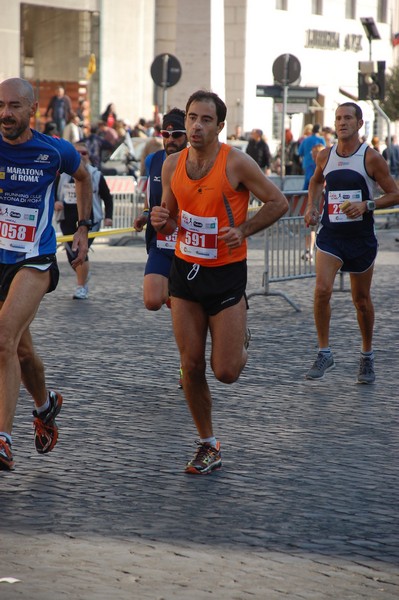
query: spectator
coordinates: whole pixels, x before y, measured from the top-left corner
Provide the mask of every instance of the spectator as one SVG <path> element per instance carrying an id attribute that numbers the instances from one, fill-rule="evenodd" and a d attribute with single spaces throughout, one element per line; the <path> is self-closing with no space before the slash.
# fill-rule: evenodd
<path id="1" fill-rule="evenodd" d="M 58 138 L 60 137 L 58 129 L 56 123 L 52 121 L 48 121 L 45 125 L 43 133 L 52 137 Z"/>
<path id="2" fill-rule="evenodd" d="M 315 124 L 312 129 L 312 135 L 306 137 L 301 143 L 298 150 L 299 156 L 303 157 L 302 158 L 302 164 L 305 175 L 304 185 L 303 189 L 307 190 L 311 176 L 313 175 L 316 165 L 312 157 L 312 148 L 317 144 L 321 144 L 326 147 L 326 143 L 323 137 L 319 134 L 320 130 L 320 124 Z"/>
<path id="3" fill-rule="evenodd" d="M 71 143 L 74 144 L 81 140 L 83 136 L 82 130 L 80 126 L 80 120 L 77 114 L 72 112 L 70 116 L 70 120 L 65 127 L 62 134 L 62 138 L 65 139 Z"/>
<path id="4" fill-rule="evenodd" d="M 231 137 L 231 139 L 241 140 L 245 140 L 247 139 L 243 133 L 242 128 L 242 126 L 238 125 L 235 128 L 235 132 Z"/>
<path id="5" fill-rule="evenodd" d="M 79 118 L 82 129 L 82 131 L 84 127 L 89 127 L 90 123 L 90 105 L 89 101 L 83 98 L 80 98 L 78 102 L 78 108 L 76 112 Z"/>
<path id="6" fill-rule="evenodd" d="M 298 153 L 298 142 L 293 141 L 293 135 L 290 129 L 285 129 L 285 175 L 291 175 L 302 174 L 301 162 Z M 273 171 L 280 175 L 281 175 L 281 145 L 280 145 L 275 156 L 272 167 Z"/>
<path id="7" fill-rule="evenodd" d="M 304 127 L 302 135 L 298 140 L 298 145 L 300 145 L 304 139 L 308 137 L 312 134 L 313 126 L 312 124 L 306 124 Z"/>
<path id="8" fill-rule="evenodd" d="M 146 121 L 144 118 L 140 118 L 138 122 L 135 126 L 133 130 L 132 135 L 134 137 L 148 137 Z"/>
<path id="9" fill-rule="evenodd" d="M 250 139 L 247 146 L 246 151 L 247 154 L 252 157 L 262 170 L 268 174 L 270 173 L 271 161 L 271 155 L 269 147 L 263 137 L 263 133 L 261 129 L 253 129 L 250 135 Z"/>
<path id="10" fill-rule="evenodd" d="M 114 128 L 118 119 L 117 118 L 115 106 L 115 105 L 111 103 L 107 105 L 106 109 L 102 115 L 101 116 L 101 121 L 103 121 L 108 127 L 113 128 Z"/>
<path id="11" fill-rule="evenodd" d="M 117 120 L 115 123 L 114 128 L 117 134 L 119 143 L 124 141 L 126 137 L 127 131 L 124 122 L 121 120 Z"/>
<path id="12" fill-rule="evenodd" d="M 371 147 L 377 151 L 377 152 L 381 153 L 380 145 L 380 141 L 378 137 L 379 136 L 373 136 L 371 140 Z"/>
<path id="13" fill-rule="evenodd" d="M 108 142 L 105 138 L 99 135 L 97 126 L 92 125 L 90 129 L 90 135 L 84 139 L 88 150 L 91 164 L 99 169 L 100 169 L 104 153 L 108 152 L 110 153 L 113 149 L 113 145 Z"/>
<path id="14" fill-rule="evenodd" d="M 313 262 L 314 248 L 315 244 L 316 234 L 317 225 L 309 225 L 305 235 L 305 252 L 302 256 L 302 259 L 306 261 Z M 319 143 L 312 147 L 312 158 L 316 167 L 316 161 L 318 153 L 326 147 L 321 143 Z M 313 173 L 309 176 L 311 177 L 313 174 L 315 169 L 313 169 Z"/>
<path id="15" fill-rule="evenodd" d="M 99 121 L 98 128 L 97 132 L 99 136 L 104 138 L 104 140 L 110 144 L 113 148 L 117 145 L 118 139 L 118 134 L 114 128 L 110 127 L 103 121 Z"/>
<path id="16" fill-rule="evenodd" d="M 302 165 L 302 160 L 298 153 L 299 147 L 299 140 L 291 142 L 289 150 L 289 162 L 291 166 L 290 169 L 291 170 L 290 175 L 303 175 L 304 173 Z"/>
<path id="17" fill-rule="evenodd" d="M 64 128 L 69 120 L 72 109 L 71 101 L 69 97 L 65 93 L 64 87 L 60 86 L 56 88 L 56 94 L 51 98 L 45 114 L 46 117 L 50 117 L 52 121 L 56 123 L 59 134 L 62 135 Z"/>
<path id="18" fill-rule="evenodd" d="M 399 146 L 396 141 L 396 136 L 394 135 L 390 137 L 391 142 L 389 146 L 389 140 L 390 139 L 386 138 L 386 143 L 387 147 L 383 150 L 382 155 L 387 162 L 389 162 L 389 167 L 391 176 L 396 180 L 399 180 Z"/>
<path id="19" fill-rule="evenodd" d="M 322 128 L 322 135 L 325 141 L 326 145 L 327 148 L 331 147 L 335 142 L 335 137 L 333 129 L 327 126 Z"/>
<path id="20" fill-rule="evenodd" d="M 161 125 L 155 124 L 153 130 L 153 134 L 145 144 L 141 157 L 141 161 L 140 172 L 143 177 L 146 171 L 145 166 L 145 160 L 148 155 L 157 151 L 163 148 L 164 144 L 163 142 L 163 138 L 161 134 Z"/>

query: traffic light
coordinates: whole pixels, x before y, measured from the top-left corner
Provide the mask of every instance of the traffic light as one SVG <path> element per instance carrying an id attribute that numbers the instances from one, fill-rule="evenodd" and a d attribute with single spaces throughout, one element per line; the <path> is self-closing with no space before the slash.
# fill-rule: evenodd
<path id="1" fill-rule="evenodd" d="M 371 62 L 373 61 L 359 61 L 358 84 L 358 96 L 359 100 L 384 100 L 385 96 L 385 61 Z"/>

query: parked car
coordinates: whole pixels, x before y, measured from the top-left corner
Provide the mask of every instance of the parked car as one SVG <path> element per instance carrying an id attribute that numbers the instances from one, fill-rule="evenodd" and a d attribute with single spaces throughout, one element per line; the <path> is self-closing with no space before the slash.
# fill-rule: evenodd
<path id="1" fill-rule="evenodd" d="M 232 139 L 227 139 L 226 142 L 229 145 L 241 150 L 241 151 L 245 152 L 248 144 L 248 140 Z"/>
<path id="2" fill-rule="evenodd" d="M 105 175 L 129 175 L 139 179 L 140 175 L 140 161 L 143 150 L 148 138 L 138 137 L 134 137 L 126 139 L 112 153 L 108 158 L 101 163 L 101 172 Z"/>

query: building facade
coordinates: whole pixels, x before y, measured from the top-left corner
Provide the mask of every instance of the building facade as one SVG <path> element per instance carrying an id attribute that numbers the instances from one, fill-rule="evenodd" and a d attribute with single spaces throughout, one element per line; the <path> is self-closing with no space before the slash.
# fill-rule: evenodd
<path id="1" fill-rule="evenodd" d="M 80 97 L 90 100 L 92 120 L 96 120 L 108 103 L 115 103 L 118 116 L 133 123 L 141 117 L 151 119 L 156 111 L 176 106 L 183 107 L 192 92 L 202 87 L 216 91 L 224 98 L 228 107 L 227 134 L 232 135 L 238 128 L 246 132 L 255 127 L 263 130 L 271 143 L 277 143 L 282 127 L 291 127 L 295 138 L 299 136 L 305 123 L 310 121 L 332 126 L 336 105 L 358 95 L 358 64 L 363 60 L 385 61 L 387 71 L 399 61 L 399 46 L 392 46 L 393 33 L 399 32 L 399 3 L 394 0 L 29 0 L 0 0 L 3 51 L 0 60 L 0 79 L 12 76 L 22 76 L 32 81 L 38 92 L 41 114 L 53 88 L 61 82 L 75 103 Z M 259 86 L 272 86 L 276 84 L 273 68 L 278 59 L 288 53 L 300 64 L 300 73 L 293 85 L 317 90 L 316 97 L 301 102 L 298 98 L 283 105 L 278 98 L 259 95 Z M 181 77 L 173 87 L 161 88 L 153 83 L 150 71 L 154 57 L 165 53 L 175 56 L 181 65 Z M 366 121 L 364 133 L 370 137 L 375 130 L 383 137 L 384 120 L 377 116 L 370 102 L 361 102 Z M 370 45 L 361 17 L 373 18 L 381 39 L 374 39 Z"/>

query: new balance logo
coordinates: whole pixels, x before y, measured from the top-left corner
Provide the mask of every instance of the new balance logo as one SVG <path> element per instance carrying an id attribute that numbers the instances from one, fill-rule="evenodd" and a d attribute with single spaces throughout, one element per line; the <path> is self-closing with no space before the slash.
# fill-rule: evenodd
<path id="1" fill-rule="evenodd" d="M 39 154 L 39 155 L 35 160 L 34 162 L 43 163 L 48 163 L 49 161 L 49 155 L 43 154 Z"/>

